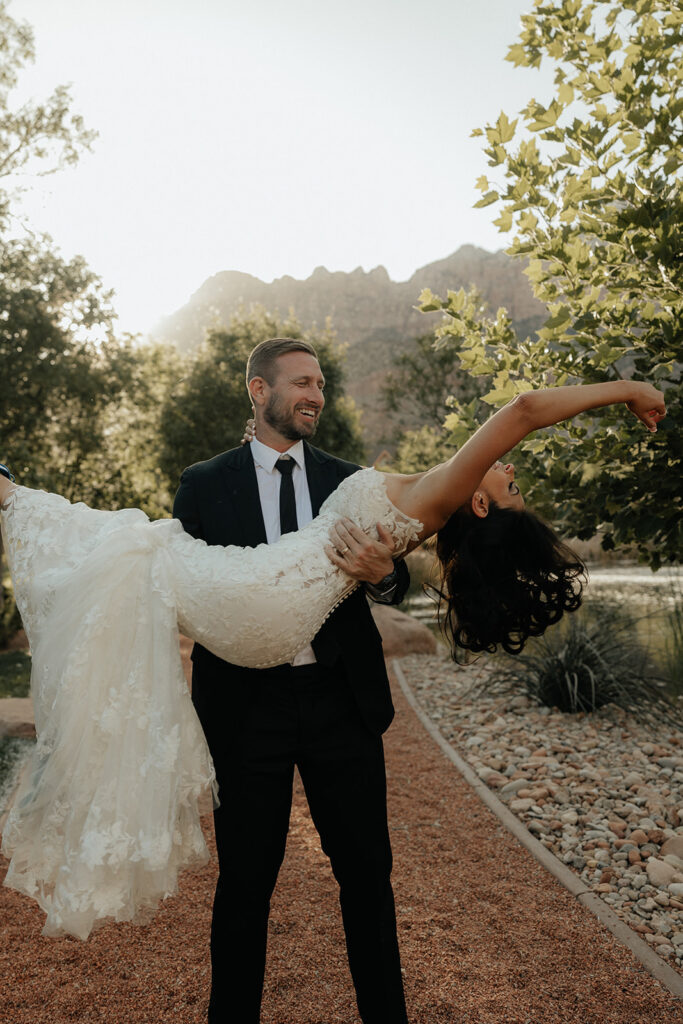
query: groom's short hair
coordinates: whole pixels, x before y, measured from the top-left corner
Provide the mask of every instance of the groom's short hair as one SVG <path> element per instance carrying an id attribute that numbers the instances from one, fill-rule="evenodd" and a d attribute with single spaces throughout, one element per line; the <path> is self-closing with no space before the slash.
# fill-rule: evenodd
<path id="1" fill-rule="evenodd" d="M 279 356 L 289 352 L 301 351 L 309 354 L 318 359 L 315 349 L 307 342 L 301 339 L 283 338 L 273 338 L 259 343 L 251 352 L 248 358 L 246 372 L 247 385 L 254 377 L 260 377 L 266 380 L 271 387 L 276 377 L 275 364 Z"/>

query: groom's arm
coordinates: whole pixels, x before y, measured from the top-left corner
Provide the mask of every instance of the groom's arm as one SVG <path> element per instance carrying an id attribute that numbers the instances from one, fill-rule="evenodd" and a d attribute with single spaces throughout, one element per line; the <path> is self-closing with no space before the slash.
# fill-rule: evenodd
<path id="1" fill-rule="evenodd" d="M 326 552 L 331 561 L 351 577 L 362 583 L 367 594 L 375 602 L 390 605 L 397 605 L 402 601 L 409 587 L 410 577 L 404 559 L 393 559 L 394 542 L 391 535 L 381 524 L 377 524 L 378 539 L 373 538 L 349 520 L 336 522 L 329 532 L 330 543 L 326 547 Z"/>
<path id="2" fill-rule="evenodd" d="M 174 500 L 173 509 L 173 517 L 180 521 L 185 531 L 195 538 L 204 539 L 198 502 L 191 469 L 185 469 L 182 474 L 179 487 Z"/>
<path id="3" fill-rule="evenodd" d="M 401 603 L 409 587 L 410 574 L 403 558 L 394 561 L 394 571 L 377 586 L 366 582 L 365 589 L 369 596 L 377 603 L 392 605 L 397 605 Z"/>
<path id="4" fill-rule="evenodd" d="M 356 527 L 352 537 L 345 533 L 343 540 L 338 536 L 336 546 L 340 549 L 348 545 L 343 564 L 335 558 L 337 553 L 332 546 L 327 548 L 328 557 L 348 574 L 362 583 L 367 596 L 374 602 L 389 605 L 397 605 L 401 603 L 409 588 L 410 576 L 404 557 L 392 559 L 393 541 L 388 531 L 384 530 L 376 540 Z M 336 459 L 336 463 L 340 469 L 340 481 L 356 472 L 362 470 L 362 466 Z M 331 543 L 335 544 L 333 531 L 330 535 Z"/>

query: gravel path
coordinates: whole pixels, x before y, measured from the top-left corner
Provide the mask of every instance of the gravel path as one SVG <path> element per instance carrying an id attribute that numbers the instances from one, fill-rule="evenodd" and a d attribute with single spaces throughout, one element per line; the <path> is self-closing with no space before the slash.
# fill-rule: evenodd
<path id="1" fill-rule="evenodd" d="M 524 695 L 494 695 L 486 693 L 487 663 L 459 671 L 442 656 L 403 659 L 402 668 L 421 705 L 446 738 L 457 746 L 479 776 L 542 843 L 583 880 L 672 967 L 683 974 L 683 733 L 680 729 L 642 725 L 613 705 L 589 716 L 567 714 L 532 704 Z"/>
<path id="2" fill-rule="evenodd" d="M 624 947 L 508 834 L 441 753 L 395 687 L 396 719 L 385 738 L 399 931 L 411 1024 L 662 1024 L 683 1024 L 683 1006 L 656 982 Z M 27 899 L 1 889 L 0 1016 L 3 1024 L 64 1024 L 71 1021 L 114 1024 L 199 1024 L 205 1020 L 209 975 L 207 952 L 211 902 L 216 860 L 202 870 L 184 874 L 179 895 L 167 901 L 149 927 L 111 926 L 98 931 L 88 943 L 41 938 L 42 916 Z M 310 821 L 300 783 L 296 790 L 287 855 L 274 896 L 262 1024 L 359 1024 L 346 962 L 335 886 Z M 435 659 L 404 659 L 412 684 Z"/>

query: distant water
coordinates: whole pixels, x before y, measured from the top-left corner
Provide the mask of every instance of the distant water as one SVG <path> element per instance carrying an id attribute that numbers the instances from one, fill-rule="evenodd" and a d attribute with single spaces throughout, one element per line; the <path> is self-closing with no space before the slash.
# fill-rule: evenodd
<path id="1" fill-rule="evenodd" d="M 5 738 L 0 740 L 0 818 L 8 808 L 14 789 L 18 781 L 20 773 L 29 755 L 34 744 L 34 740 L 21 738 Z"/>
<path id="2" fill-rule="evenodd" d="M 683 595 L 683 566 L 665 567 L 655 573 L 645 566 L 634 565 L 630 566 L 595 567 L 588 569 L 589 579 L 586 595 L 601 598 L 607 597 L 639 606 L 655 604 L 663 610 L 673 604 L 677 594 L 679 601 Z M 428 621 L 434 618 L 436 606 L 431 598 L 424 594 L 419 593 L 402 604 L 402 608 L 418 619 Z"/>

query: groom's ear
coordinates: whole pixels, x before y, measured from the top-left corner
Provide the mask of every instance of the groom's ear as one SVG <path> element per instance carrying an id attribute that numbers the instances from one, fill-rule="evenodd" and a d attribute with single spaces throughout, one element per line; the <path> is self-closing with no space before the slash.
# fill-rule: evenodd
<path id="1" fill-rule="evenodd" d="M 255 376 L 249 381 L 247 385 L 253 408 L 264 405 L 267 400 L 267 395 L 266 390 L 269 386 L 263 377 Z"/>

